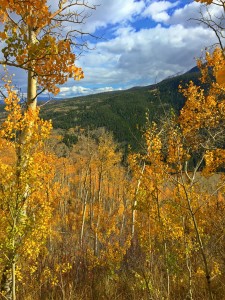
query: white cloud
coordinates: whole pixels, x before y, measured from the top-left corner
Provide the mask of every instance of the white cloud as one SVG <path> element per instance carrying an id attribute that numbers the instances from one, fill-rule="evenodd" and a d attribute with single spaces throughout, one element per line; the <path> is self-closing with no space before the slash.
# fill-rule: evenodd
<path id="1" fill-rule="evenodd" d="M 203 18 L 207 19 L 208 17 L 209 19 L 209 13 L 213 19 L 218 21 L 221 22 L 221 20 L 219 20 L 221 16 L 221 7 L 217 6 L 218 5 L 211 6 L 207 6 L 198 2 L 194 1 L 188 4 L 187 4 L 182 7 L 176 9 L 170 17 L 170 18 L 164 23 L 168 25 L 181 24 L 186 27 L 198 27 L 200 26 L 207 27 L 202 23 L 199 21 Z"/>
<path id="2" fill-rule="evenodd" d="M 196 22 L 194 22 L 190 19 L 200 18 L 199 17 L 200 8 L 203 6 L 199 3 L 194 1 L 194 2 L 187 4 L 184 7 L 176 9 L 168 21 L 168 24 L 181 24 L 187 27 L 196 27 Z"/>
<path id="3" fill-rule="evenodd" d="M 61 87 L 60 92 L 57 96 L 57 98 L 67 98 L 75 96 L 83 96 L 91 94 L 101 93 L 106 92 L 112 91 L 115 89 L 112 87 L 107 87 L 109 86 L 98 88 L 86 88 L 82 86 L 72 86 L 70 87 Z"/>
<path id="4" fill-rule="evenodd" d="M 172 8 L 177 6 L 179 3 L 179 1 L 173 3 L 169 1 L 153 1 L 155 2 L 151 2 L 149 6 L 147 7 L 143 13 L 143 16 L 151 17 L 154 21 L 159 22 L 166 22 L 170 17 L 167 11 Z"/>
<path id="5" fill-rule="evenodd" d="M 195 65 L 195 59 L 201 55 L 201 50 L 206 46 L 206 41 L 212 43 L 215 41 L 213 33 L 206 28 L 198 27 L 186 28 L 182 25 L 177 24 L 164 29 L 160 24 L 156 28 L 144 29 L 137 32 L 130 30 L 128 35 L 124 35 L 122 30 L 120 35 L 111 40 L 104 42 L 99 42 L 96 47 L 96 51 L 91 52 L 78 63 L 83 67 L 85 74 L 85 78 L 81 84 L 91 84 L 119 85 L 123 87 L 128 87 L 132 83 L 145 85 L 153 83 L 175 73 L 185 71 Z"/>
<path id="6" fill-rule="evenodd" d="M 107 27 L 107 25 L 124 24 L 136 17 L 141 13 L 145 6 L 145 0 L 134 1 L 136 0 L 125 0 L 127 1 L 119 0 L 115 0 L 111 1 L 105 0 L 92 0 L 87 2 L 91 5 L 97 5 L 96 10 L 92 11 L 88 10 L 91 15 L 87 20 L 87 22 L 81 26 L 82 30 L 93 34 L 98 29 Z"/>

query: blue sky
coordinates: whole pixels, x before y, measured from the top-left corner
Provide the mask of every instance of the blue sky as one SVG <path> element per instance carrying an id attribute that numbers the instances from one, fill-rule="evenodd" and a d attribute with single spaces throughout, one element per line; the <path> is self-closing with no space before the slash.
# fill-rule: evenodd
<path id="1" fill-rule="evenodd" d="M 85 53 L 84 52 L 77 62 L 84 70 L 85 78 L 79 82 L 74 82 L 70 81 L 61 88 L 61 92 L 59 96 L 65 97 L 118 89 L 124 89 L 139 85 L 141 86 L 152 84 L 174 74 L 187 71 L 195 65 L 195 59 L 202 55 L 202 50 L 211 45 L 216 41 L 213 32 L 199 24 L 188 19 L 199 17 L 200 4 L 193 1 L 177 1 L 141 0 L 137 1 L 133 0 L 97 0 L 91 2 L 100 4 L 96 11 L 92 12 L 92 16 L 88 19 L 84 29 L 89 32 L 98 36 L 104 36 L 103 40 L 91 41 L 91 46 L 96 49 Z"/>
<path id="2" fill-rule="evenodd" d="M 194 1 L 162 0 L 89 0 L 89 4 L 99 4 L 96 10 L 92 11 L 91 15 L 81 29 L 92 34 L 104 38 L 95 40 L 96 39 L 89 39 L 89 47 L 94 50 L 84 51 L 77 61 L 77 65 L 84 69 L 85 78 L 80 81 L 69 80 L 66 84 L 61 87 L 61 93 L 57 96 L 64 98 L 120 89 L 126 89 L 135 86 L 140 86 L 149 85 L 159 81 L 167 77 L 178 73 L 187 71 L 195 65 L 195 59 L 201 56 L 205 48 L 216 42 L 213 32 L 206 28 L 196 22 L 190 20 L 190 18 L 198 18 L 201 5 Z M 25 91 L 25 82 L 20 72 L 15 71 L 19 86 Z M 213 14 L 218 14 L 214 7 Z"/>

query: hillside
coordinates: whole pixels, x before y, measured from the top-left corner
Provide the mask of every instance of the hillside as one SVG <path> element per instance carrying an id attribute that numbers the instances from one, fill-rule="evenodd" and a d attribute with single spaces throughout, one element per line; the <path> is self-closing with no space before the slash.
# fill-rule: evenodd
<path id="1" fill-rule="evenodd" d="M 141 131 L 145 123 L 145 114 L 149 111 L 150 120 L 158 120 L 164 115 L 168 114 L 171 108 L 177 112 L 181 109 L 184 103 L 184 98 L 178 91 L 178 87 L 180 83 L 184 84 L 192 80 L 197 81 L 199 75 L 195 67 L 185 74 L 165 79 L 159 83 L 143 87 L 134 87 L 128 90 L 109 92 L 61 100 L 55 100 L 51 101 L 42 107 L 41 112 L 41 116 L 45 119 L 52 119 L 53 125 L 55 129 L 62 129 L 65 136 L 64 141 L 68 145 L 76 140 L 76 136 L 68 130 L 77 126 L 85 129 L 89 128 L 90 130 L 101 127 L 105 127 L 109 131 L 113 132 L 115 139 L 124 145 L 131 145 L 132 149 L 136 150 L 140 149 Z M 4 118 L 3 105 L 0 105 L 0 117 Z"/>
<path id="2" fill-rule="evenodd" d="M 141 87 L 135 87 L 128 90 L 111 92 L 79 97 L 57 101 L 53 101 L 44 106 L 41 112 L 44 119 L 52 119 L 54 128 L 68 129 L 77 126 L 92 129 L 100 127 L 104 127 L 108 130 L 114 133 L 116 140 L 131 145 L 133 149 L 138 149 L 141 136 L 141 129 L 145 123 L 145 114 L 149 110 L 150 119 L 156 121 L 169 112 L 172 107 L 177 113 L 182 107 L 184 103 L 184 98 L 178 91 L 178 87 L 180 83 L 184 84 L 192 80 L 197 81 L 199 74 L 195 68 L 184 74 L 166 79 L 157 84 Z M 67 133 L 66 138 L 66 142 L 73 141 L 74 137 Z"/>

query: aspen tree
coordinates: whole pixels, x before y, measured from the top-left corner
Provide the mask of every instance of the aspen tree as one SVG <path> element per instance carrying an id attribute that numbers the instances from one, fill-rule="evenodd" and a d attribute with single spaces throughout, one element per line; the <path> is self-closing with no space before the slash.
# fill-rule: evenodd
<path id="1" fill-rule="evenodd" d="M 85 33 L 78 29 L 78 24 L 82 24 L 88 15 L 87 10 L 96 8 L 86 2 L 77 0 L 75 1 L 60 0 L 51 2 L 46 0 L 0 0 L 0 39 L 2 46 L 3 57 L 0 61 L 0 64 L 7 67 L 14 67 L 26 71 L 27 77 L 27 94 L 26 107 L 25 111 L 21 110 L 18 98 L 14 91 L 10 90 L 9 86 L 6 87 L 7 91 L 5 98 L 9 113 L 6 121 L 3 125 L 2 137 L 10 140 L 14 138 L 14 145 L 16 152 L 16 176 L 11 178 L 11 183 L 18 187 L 15 196 L 19 201 L 20 205 L 16 204 L 13 208 L 19 211 L 14 211 L 10 205 L 10 198 L 7 205 L 11 213 L 11 216 L 14 226 L 8 234 L 9 239 L 11 232 L 13 239 L 11 243 L 12 251 L 8 258 L 8 262 L 2 275 L 1 286 L 2 291 L 7 290 L 7 299 L 16 299 L 15 275 L 16 261 L 18 254 L 17 247 L 18 239 L 15 240 L 15 234 L 17 226 L 22 226 L 29 223 L 30 197 L 32 194 L 33 185 L 32 178 L 29 173 L 31 165 L 37 163 L 37 157 L 34 151 L 34 143 L 41 143 L 43 135 L 39 135 L 38 131 L 41 130 L 47 134 L 50 126 L 38 117 L 37 100 L 38 95 L 45 90 L 55 94 L 59 92 L 59 85 L 65 83 L 70 77 L 76 80 L 83 78 L 83 71 L 75 65 L 76 56 L 73 52 L 73 48 L 80 44 L 74 39 L 79 35 L 83 36 Z M 42 179 L 37 173 L 36 184 Z M 69 22 L 70 27 L 65 27 L 64 24 Z M 4 187 L 8 190 L 8 185 L 6 182 Z"/>
<path id="2" fill-rule="evenodd" d="M 87 10 L 96 8 L 88 4 L 88 2 L 80 1 L 60 0 L 51 2 L 46 0 L 30 0 L 26 1 L 22 0 L 17 1 L 13 0 L 0 0 L 0 22 L 2 26 L 0 34 L 0 38 L 3 44 L 2 52 L 5 57 L 0 60 L 0 64 L 7 66 L 12 66 L 27 71 L 27 106 L 32 110 L 36 110 L 37 97 L 40 92 L 46 90 L 56 95 L 59 91 L 59 87 L 57 86 L 66 82 L 69 78 L 80 79 L 84 76 L 81 68 L 76 67 L 75 63 L 76 57 L 73 51 L 74 46 L 79 46 L 79 42 L 75 38 L 79 35 L 85 35 L 86 33 L 79 30 L 78 25 L 82 23 L 88 16 Z M 66 29 L 64 25 L 67 22 L 72 25 Z M 37 91 L 38 86 L 40 90 Z"/>

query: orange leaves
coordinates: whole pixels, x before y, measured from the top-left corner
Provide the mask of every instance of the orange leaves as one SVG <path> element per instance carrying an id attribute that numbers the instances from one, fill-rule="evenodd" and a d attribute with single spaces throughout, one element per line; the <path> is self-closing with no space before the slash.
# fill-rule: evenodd
<path id="1" fill-rule="evenodd" d="M 5 103 L 6 105 L 5 110 L 8 112 L 6 120 L 2 124 L 0 132 L 0 136 L 7 139 L 15 139 L 18 135 L 18 133 L 24 131 L 30 124 L 34 124 L 32 126 L 33 133 L 26 137 L 30 139 L 29 140 L 32 147 L 33 141 L 39 140 L 39 143 L 48 136 L 52 127 L 51 122 L 47 121 L 41 120 L 38 116 L 39 111 L 34 112 L 30 110 L 23 112 L 19 102 L 20 101 L 17 94 L 9 84 L 7 83 L 5 86 L 8 95 L 5 99 Z"/>
<path id="2" fill-rule="evenodd" d="M 82 69 L 77 67 L 74 65 L 73 65 L 69 68 L 68 66 L 69 76 L 70 77 L 71 77 L 76 80 L 79 80 L 84 78 L 84 75 Z"/>
<path id="3" fill-rule="evenodd" d="M 162 143 L 158 127 L 155 122 L 151 124 L 152 125 L 148 124 L 148 127 L 144 135 L 146 143 L 147 149 L 146 158 L 153 164 L 160 164 L 162 161 Z"/>
<path id="4" fill-rule="evenodd" d="M 21 129 L 21 125 L 20 120 L 21 122 L 22 114 L 21 109 L 19 104 L 19 100 L 17 96 L 15 91 L 12 90 L 9 84 L 6 84 L 5 87 L 7 91 L 8 95 L 8 96 L 5 100 L 6 105 L 5 110 L 9 112 L 7 119 L 3 122 L 0 134 L 3 138 L 7 138 L 10 139 L 15 138 L 16 134 L 16 130 L 17 131 Z"/>
<path id="5" fill-rule="evenodd" d="M 14 165 L 16 160 L 16 154 L 14 144 L 10 142 L 5 139 L 0 138 L 0 163 L 6 165 Z"/>
<path id="6" fill-rule="evenodd" d="M 58 85 L 65 83 L 70 77 L 77 81 L 84 77 L 81 69 L 75 65 L 75 56 L 71 48 L 71 41 L 67 36 L 63 38 L 59 38 L 59 28 L 62 27 L 61 21 L 57 22 L 56 18 L 60 12 L 60 8 L 54 12 L 51 11 L 47 0 L 21 1 L 10 0 L 6 3 L 5 1 L 1 0 L 0 5 L 2 8 L 2 20 L 4 28 L 0 35 L 0 39 L 4 40 L 6 45 L 2 50 L 5 60 L 5 64 L 13 65 L 23 69 L 32 71 L 37 79 L 37 83 L 45 89 L 56 95 L 59 91 Z M 61 8 L 64 12 L 65 7 L 69 8 L 75 4 L 66 3 L 66 1 L 60 1 Z M 70 15 L 68 12 L 68 17 L 59 17 L 68 21 Z M 21 20 L 18 24 L 16 14 Z M 1 17 L 1 9 L 0 11 L 0 19 Z"/>
<path id="7" fill-rule="evenodd" d="M 0 20 L 3 21 L 9 20 L 7 11 L 13 12 L 19 16 L 22 16 L 24 20 L 28 26 L 41 27 L 48 23 L 49 18 L 51 14 L 50 13 L 48 7 L 47 1 L 45 0 L 22 1 L 9 0 L 5 1 L 6 0 L 1 0 L 0 3 L 0 17 L 2 17 Z"/>
<path id="8" fill-rule="evenodd" d="M 4 32 L 0 32 L 0 39 L 5 40 L 7 37 L 7 33 L 3 31 Z"/>
<path id="9" fill-rule="evenodd" d="M 218 84 L 223 86 L 224 88 L 225 86 L 225 65 L 224 67 L 217 71 L 216 78 L 216 80 Z"/>
<path id="10" fill-rule="evenodd" d="M 184 136 L 189 140 L 193 147 L 209 147 L 210 142 L 212 146 L 215 142 L 214 135 L 216 131 L 219 132 L 225 124 L 224 123 L 225 109 L 224 111 L 225 103 L 224 95 L 225 91 L 225 59 L 223 51 L 220 49 L 216 48 L 212 54 L 206 51 L 205 62 L 198 60 L 198 66 L 200 69 L 202 77 L 200 79 L 203 84 L 206 84 L 206 88 L 201 88 L 192 82 L 191 82 L 184 88 L 179 87 L 186 99 L 185 104 L 180 113 L 179 123 L 183 131 Z M 220 135 L 216 134 L 217 141 Z"/>
<path id="11" fill-rule="evenodd" d="M 76 80 L 83 78 L 83 73 L 81 69 L 75 66 L 75 55 L 71 51 L 69 41 L 59 41 L 57 42 L 54 38 L 46 36 L 43 42 L 43 46 L 35 43 L 35 47 L 38 51 L 38 55 L 34 54 L 34 60 L 36 60 L 34 66 L 34 70 L 38 77 L 38 83 L 49 91 L 56 95 L 59 91 L 59 88 L 55 85 L 59 84 L 60 85 L 66 82 L 68 78 L 72 78 Z"/>
<path id="12" fill-rule="evenodd" d="M 9 7 L 9 1 L 7 0 L 0 0 L 0 22 L 5 22 L 7 19 L 7 15 L 6 11 Z"/>
<path id="13" fill-rule="evenodd" d="M 197 61 L 197 64 L 201 72 L 202 77 L 201 78 L 202 83 L 206 83 L 210 81 L 210 72 L 214 75 L 214 80 L 211 84 L 211 88 L 213 89 L 214 88 L 213 92 L 218 94 L 221 90 L 225 91 L 225 61 L 224 50 L 219 48 L 216 48 L 212 53 L 206 52 L 205 58 L 205 62 L 204 62 L 200 60 Z"/>
<path id="14" fill-rule="evenodd" d="M 194 1 L 204 3 L 208 5 L 213 3 L 213 0 L 196 0 Z"/>
<path id="15" fill-rule="evenodd" d="M 205 163 L 204 174 L 206 175 L 211 174 L 216 171 L 219 167 L 223 167 L 225 162 L 225 150 L 223 149 L 217 149 L 213 150 L 210 150 L 206 151 L 205 158 Z"/>
<path id="16" fill-rule="evenodd" d="M 212 66 L 213 64 L 214 75 L 216 79 L 216 81 L 221 88 L 225 88 L 225 63 L 224 50 L 223 50 L 217 48 L 213 53 L 211 57 L 212 62 L 213 60 Z"/>
<path id="17" fill-rule="evenodd" d="M 217 120 L 214 115 L 217 114 L 217 104 L 215 95 L 210 95 L 206 96 L 204 90 L 197 86 L 191 81 L 187 87 L 181 90 L 186 98 L 185 106 L 182 109 L 180 113 L 179 122 L 185 136 L 189 136 L 193 134 L 201 128 L 213 127 L 217 125 Z"/>
<path id="18" fill-rule="evenodd" d="M 213 69 L 213 74 L 219 86 L 217 87 L 223 88 L 225 84 L 225 76 L 224 78 L 225 70 L 225 61 L 224 52 L 222 49 L 218 48 L 216 48 L 213 52 L 212 54 L 211 54 L 207 52 L 206 55 L 206 66 L 204 67 L 212 67 Z"/>
<path id="19" fill-rule="evenodd" d="M 169 165 L 168 167 L 168 171 L 174 173 L 182 170 L 182 164 L 190 158 L 190 157 L 183 143 L 183 137 L 181 131 L 176 126 L 175 128 L 171 128 L 169 132 L 168 133 L 168 137 L 167 146 L 168 148 L 166 156 L 166 160 Z"/>
<path id="20" fill-rule="evenodd" d="M 69 78 L 73 78 L 75 80 L 79 80 L 83 78 L 83 74 L 82 69 L 75 66 L 75 55 L 72 53 L 70 44 L 68 40 L 62 40 L 58 41 L 53 37 L 49 35 L 45 35 L 43 38 L 36 42 L 28 45 L 24 48 L 16 49 L 17 53 L 15 54 L 18 64 L 26 68 L 33 70 L 38 79 L 38 84 L 54 94 L 57 94 L 59 91 L 58 85 L 65 83 Z"/>

